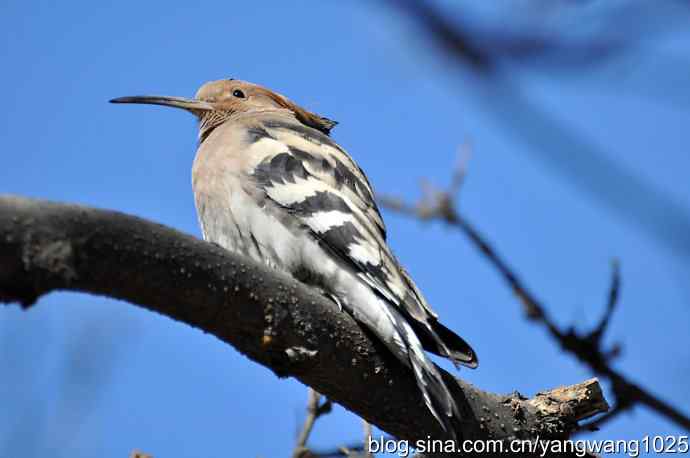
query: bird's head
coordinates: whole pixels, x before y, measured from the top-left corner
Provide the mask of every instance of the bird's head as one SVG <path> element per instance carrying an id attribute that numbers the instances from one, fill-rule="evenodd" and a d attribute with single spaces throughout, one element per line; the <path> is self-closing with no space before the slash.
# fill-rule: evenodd
<path id="1" fill-rule="evenodd" d="M 165 96 L 131 96 L 112 99 L 111 103 L 155 104 L 184 109 L 194 114 L 200 120 L 200 139 L 203 140 L 212 130 L 230 119 L 235 115 L 242 113 L 281 111 L 289 111 L 303 124 L 327 134 L 337 123 L 327 118 L 322 117 L 301 107 L 282 95 L 261 86 L 244 81 L 231 79 L 206 82 L 197 92 L 194 99 Z"/>

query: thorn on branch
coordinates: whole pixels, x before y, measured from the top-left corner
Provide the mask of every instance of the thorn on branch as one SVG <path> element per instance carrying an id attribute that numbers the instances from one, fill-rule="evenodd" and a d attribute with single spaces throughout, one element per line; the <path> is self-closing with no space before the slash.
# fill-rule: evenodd
<path id="1" fill-rule="evenodd" d="M 618 302 L 620 287 L 621 283 L 619 261 L 615 258 L 612 262 L 612 277 L 607 300 L 606 309 L 599 323 L 586 338 L 590 340 L 598 347 L 600 347 L 602 338 L 609 325 L 612 314 Z"/>
<path id="2" fill-rule="evenodd" d="M 465 180 L 467 173 L 468 166 L 472 153 L 472 148 L 470 142 L 465 142 L 459 147 L 457 155 L 457 161 L 452 173 L 451 182 L 448 192 L 451 196 L 456 197 Z"/>

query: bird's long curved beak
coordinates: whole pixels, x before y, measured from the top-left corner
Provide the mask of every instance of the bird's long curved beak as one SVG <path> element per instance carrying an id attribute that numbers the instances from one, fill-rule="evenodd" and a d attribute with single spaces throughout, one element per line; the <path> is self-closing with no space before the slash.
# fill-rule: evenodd
<path id="1" fill-rule="evenodd" d="M 179 97 L 163 96 L 130 96 L 115 98 L 108 102 L 113 103 L 149 104 L 166 106 L 183 109 L 192 112 L 197 112 L 210 111 L 215 108 L 207 102 L 195 99 L 191 99 Z"/>

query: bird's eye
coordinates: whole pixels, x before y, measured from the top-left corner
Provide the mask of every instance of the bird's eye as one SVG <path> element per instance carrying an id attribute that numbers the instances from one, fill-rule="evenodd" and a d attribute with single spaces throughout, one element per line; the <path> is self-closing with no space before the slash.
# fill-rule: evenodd
<path id="1" fill-rule="evenodd" d="M 245 96 L 244 92 L 238 89 L 235 89 L 233 92 L 233 96 L 240 98 L 245 98 Z"/>

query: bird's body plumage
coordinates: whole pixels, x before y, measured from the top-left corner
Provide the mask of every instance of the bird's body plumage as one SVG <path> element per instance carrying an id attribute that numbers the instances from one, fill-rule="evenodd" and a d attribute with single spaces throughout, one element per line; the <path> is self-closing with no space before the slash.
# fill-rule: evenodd
<path id="1" fill-rule="evenodd" d="M 387 244 L 385 225 L 375 202 L 372 188 L 365 174 L 347 153 L 327 135 L 334 123 L 298 107 L 284 97 L 249 83 L 232 80 L 205 84 L 196 99 L 208 104 L 240 91 L 242 102 L 253 100 L 253 106 L 197 113 L 201 122 L 200 143 L 193 165 L 192 181 L 198 215 L 205 239 L 291 274 L 297 279 L 317 287 L 376 335 L 396 357 L 412 369 L 426 405 L 447 430 L 449 417 L 460 416 L 457 408 L 437 369 L 424 352 L 424 348 L 470 367 L 476 367 L 476 356 L 467 343 L 442 325 L 409 276 L 399 264 Z"/>

